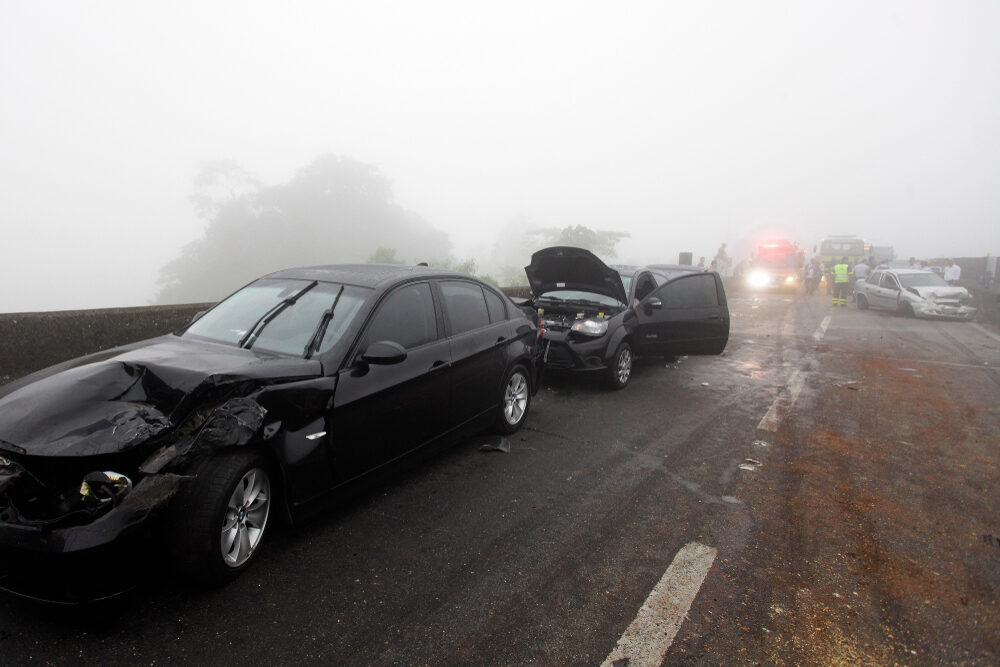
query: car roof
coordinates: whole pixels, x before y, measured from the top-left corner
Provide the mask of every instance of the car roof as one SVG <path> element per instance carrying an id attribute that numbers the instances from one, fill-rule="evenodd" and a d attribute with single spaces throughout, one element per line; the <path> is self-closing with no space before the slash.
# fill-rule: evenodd
<path id="1" fill-rule="evenodd" d="M 640 267 L 633 265 L 612 264 L 608 267 L 614 270 L 623 275 L 633 275 L 637 273 L 640 269 Z"/>
<path id="2" fill-rule="evenodd" d="M 349 284 L 373 288 L 384 284 L 397 282 L 401 279 L 432 277 L 455 277 L 470 278 L 463 274 L 448 270 L 424 266 L 415 266 L 388 264 L 344 264 L 290 268 L 267 274 L 264 278 L 283 278 L 300 279 Z"/>
<path id="3" fill-rule="evenodd" d="M 902 268 L 891 268 L 877 269 L 876 270 L 885 272 L 887 271 L 899 274 L 919 274 L 936 273 L 930 270 Z"/>

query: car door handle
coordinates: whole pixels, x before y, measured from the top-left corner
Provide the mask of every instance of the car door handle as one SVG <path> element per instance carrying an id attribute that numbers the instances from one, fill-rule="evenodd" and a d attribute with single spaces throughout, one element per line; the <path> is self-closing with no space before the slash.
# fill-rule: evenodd
<path id="1" fill-rule="evenodd" d="M 433 363 L 429 371 L 431 373 L 438 372 L 449 368 L 451 364 L 449 362 L 438 360 Z"/>

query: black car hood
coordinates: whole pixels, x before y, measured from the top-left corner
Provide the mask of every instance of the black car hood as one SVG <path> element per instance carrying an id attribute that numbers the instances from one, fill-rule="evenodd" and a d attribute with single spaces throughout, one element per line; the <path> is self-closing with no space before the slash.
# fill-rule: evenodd
<path id="1" fill-rule="evenodd" d="M 85 456 L 114 453 L 129 449 L 174 426 L 201 400 L 214 394 L 221 397 L 277 380 L 316 377 L 323 372 L 319 361 L 270 356 L 226 345 L 191 341 L 171 335 L 81 358 L 32 375 L 0 389 L 0 450 L 36 456 Z"/>
<path id="2" fill-rule="evenodd" d="M 628 303 L 621 277 L 618 272 L 608 266 L 591 252 L 582 248 L 570 247 L 550 247 L 535 252 L 525 270 L 532 292 L 535 297 L 554 290 L 571 290 L 591 292 L 614 298 L 623 303 Z"/>

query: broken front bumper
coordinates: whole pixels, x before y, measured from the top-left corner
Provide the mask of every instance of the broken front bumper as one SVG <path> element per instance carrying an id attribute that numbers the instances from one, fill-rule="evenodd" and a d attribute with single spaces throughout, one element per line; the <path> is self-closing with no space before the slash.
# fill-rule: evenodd
<path id="1" fill-rule="evenodd" d="M 949 319 L 970 320 L 975 318 L 977 312 L 976 308 L 967 306 L 944 304 L 929 302 L 913 304 L 914 313 L 917 317 L 932 319 Z"/>
<path id="2" fill-rule="evenodd" d="M 73 553 L 98 548 L 115 542 L 162 510 L 188 478 L 184 476 L 170 473 L 147 476 L 138 484 L 115 506 L 89 522 L 71 526 L 43 525 L 6 520 L 0 514 L 0 546 L 25 551 L 48 553 Z"/>
<path id="3" fill-rule="evenodd" d="M 547 331 L 543 351 L 543 364 L 547 370 L 600 371 L 607 367 L 606 360 L 608 337 L 604 336 L 597 339 L 585 340 L 569 339 L 564 332 L 551 332 Z"/>

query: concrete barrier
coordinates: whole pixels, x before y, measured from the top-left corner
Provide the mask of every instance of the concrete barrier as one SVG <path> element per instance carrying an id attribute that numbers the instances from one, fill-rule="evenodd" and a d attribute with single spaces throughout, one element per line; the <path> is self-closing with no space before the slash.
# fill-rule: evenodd
<path id="1" fill-rule="evenodd" d="M 181 305 L 26 313 L 0 314 L 0 385 L 40 369 L 79 356 L 171 332 L 187 324 L 196 313 L 206 309 L 213 304 L 187 304 Z"/>
<path id="2" fill-rule="evenodd" d="M 83 355 L 172 332 L 187 324 L 195 314 L 212 306 L 210 303 L 106 309 L 0 314 L 0 385 L 4 384 L 46 367 Z M 526 288 L 504 288 L 507 294 L 514 297 L 530 297 L 530 290 Z"/>

